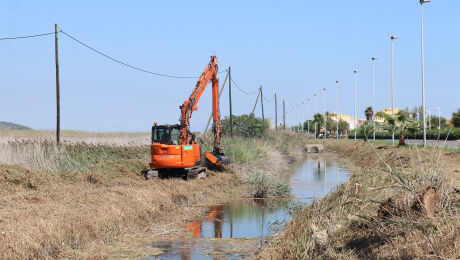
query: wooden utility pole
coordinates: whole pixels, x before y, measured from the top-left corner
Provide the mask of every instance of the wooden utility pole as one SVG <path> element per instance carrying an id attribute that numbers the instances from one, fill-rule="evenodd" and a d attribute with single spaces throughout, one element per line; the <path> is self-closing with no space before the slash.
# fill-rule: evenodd
<path id="1" fill-rule="evenodd" d="M 57 109 L 56 134 L 56 140 L 58 146 L 60 143 L 60 88 L 59 73 L 59 69 L 58 48 L 58 24 L 55 24 L 55 55 L 56 75 L 56 103 Z"/>
<path id="2" fill-rule="evenodd" d="M 277 96 L 275 92 L 275 131 L 277 131 Z"/>
<path id="3" fill-rule="evenodd" d="M 263 100 L 263 95 L 262 86 L 260 86 L 260 90 L 261 102 L 262 116 L 263 122 L 265 119 L 264 120 L 264 115 Z"/>
<path id="4" fill-rule="evenodd" d="M 232 115 L 232 108 L 231 91 L 231 68 L 230 65 L 228 70 L 229 80 L 229 111 L 230 115 L 229 119 L 230 123 L 230 133 L 232 139 L 233 137 L 233 132 Z"/>
<path id="5" fill-rule="evenodd" d="M 283 99 L 283 129 L 285 132 L 285 102 Z"/>

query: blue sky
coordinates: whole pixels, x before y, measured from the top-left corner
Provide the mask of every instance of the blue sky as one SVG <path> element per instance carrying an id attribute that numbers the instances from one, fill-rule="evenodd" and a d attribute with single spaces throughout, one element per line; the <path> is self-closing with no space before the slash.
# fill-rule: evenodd
<path id="1" fill-rule="evenodd" d="M 335 81 L 340 80 L 339 111 L 353 115 L 353 70 L 358 68 L 358 115 L 362 119 L 364 109 L 371 104 L 371 56 L 381 58 L 376 64 L 376 110 L 391 106 L 391 45 L 390 36 L 394 34 L 400 37 L 395 43 L 395 106 L 411 108 L 421 104 L 420 29 L 420 6 L 417 0 L 403 0 L 372 1 L 366 0 L 342 1 L 90 1 L 39 1 L 1 0 L 0 5 L 0 37 L 33 34 L 53 31 L 55 22 L 64 30 L 86 43 L 110 55 L 126 62 L 155 72 L 178 75 L 199 75 L 212 54 L 217 54 L 221 71 L 232 66 L 232 77 L 239 86 L 250 92 L 262 85 L 265 96 L 270 99 L 276 91 L 280 105 L 285 99 L 287 109 L 327 88 L 327 109 L 335 112 Z M 189 95 L 196 83 L 195 79 L 173 79 L 157 77 L 127 68 L 98 55 L 79 45 L 64 35 L 60 35 L 61 111 L 63 129 L 99 131 L 148 131 L 154 121 L 173 124 L 179 121 L 179 107 Z M 0 120 L 20 123 L 36 129 L 53 129 L 55 125 L 55 91 L 54 36 L 46 36 L 38 38 L 0 42 Z M 448 0 L 434 0 L 425 5 L 425 50 L 427 109 L 436 115 L 438 105 L 445 117 L 459 107 L 460 70 L 460 1 Z M 211 112 L 211 93 L 209 85 L 191 120 L 192 130 L 201 132 Z M 246 95 L 233 87 L 233 114 L 250 113 L 256 97 Z M 228 89 L 221 97 L 221 115 L 228 116 Z M 264 101 L 266 117 L 274 118 L 274 104 Z M 322 95 L 318 99 L 318 111 L 323 111 Z M 255 113 L 260 116 L 260 106 Z"/>

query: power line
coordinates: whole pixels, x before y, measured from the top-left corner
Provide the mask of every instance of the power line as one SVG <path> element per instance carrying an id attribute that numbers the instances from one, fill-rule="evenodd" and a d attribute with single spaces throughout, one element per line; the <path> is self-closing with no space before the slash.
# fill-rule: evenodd
<path id="1" fill-rule="evenodd" d="M 268 99 L 263 95 L 261 96 L 265 99 L 263 100 L 266 100 L 266 102 L 270 102 L 269 103 L 273 101 L 274 97 L 273 96 L 270 100 Z"/>
<path id="2" fill-rule="evenodd" d="M 57 33 L 62 33 L 73 40 L 87 48 L 113 61 L 128 67 L 145 73 L 152 74 L 158 76 L 171 78 L 184 79 L 190 79 L 194 78 L 196 79 L 200 77 L 196 76 L 181 76 L 171 75 L 154 72 L 134 66 L 121 61 L 106 54 L 86 44 L 74 37 L 60 29 Z M 30 38 L 39 37 L 55 34 L 55 32 L 49 32 L 51 33 L 47 33 L 31 35 L 11 37 L 8 37 L 0 38 L 0 41 L 7 40 L 13 40 Z M 219 71 L 218 74 L 220 74 L 228 71 L 229 70 L 225 70 L 223 71 Z"/>
<path id="3" fill-rule="evenodd" d="M 128 67 L 145 73 L 152 74 L 158 76 L 172 78 L 185 79 L 198 78 L 200 77 L 192 76 L 178 76 L 159 73 L 154 72 L 134 66 L 126 63 L 107 55 L 100 51 L 86 44 L 72 36 L 62 30 L 60 32 L 67 36 L 78 43 L 91 50 L 113 61 Z"/>
<path id="4" fill-rule="evenodd" d="M 37 34 L 33 35 L 19 36 L 14 37 L 10 37 L 0 38 L 0 41 L 5 40 L 11 40 L 22 39 L 38 37 L 50 35 L 55 33 L 56 32 L 51 32 L 49 33 Z"/>
<path id="5" fill-rule="evenodd" d="M 239 90 L 243 93 L 247 95 L 253 95 L 257 93 L 259 91 L 257 90 L 253 92 L 248 92 L 239 87 L 238 84 L 235 83 L 233 79 L 233 77 L 231 80 Z"/>
<path id="6" fill-rule="evenodd" d="M 190 79 L 194 78 L 196 79 L 200 77 L 196 76 L 181 76 L 171 75 L 154 72 L 134 66 L 121 61 L 106 54 L 86 44 L 60 29 L 57 33 L 62 33 L 71 39 L 82 45 L 87 48 L 113 61 L 128 67 L 145 73 L 152 74 L 158 76 L 171 78 L 184 79 Z M 31 38 L 45 36 L 55 34 L 55 32 L 49 32 L 51 33 L 47 33 L 31 35 L 11 37 L 0 38 L 0 41 L 5 40 L 11 40 Z M 224 71 L 217 72 L 220 74 L 228 71 L 224 69 Z"/>

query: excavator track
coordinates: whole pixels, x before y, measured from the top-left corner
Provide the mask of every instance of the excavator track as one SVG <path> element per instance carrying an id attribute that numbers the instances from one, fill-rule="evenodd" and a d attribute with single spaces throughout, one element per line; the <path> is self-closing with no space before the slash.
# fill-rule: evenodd
<path id="1" fill-rule="evenodd" d="M 185 169 L 187 173 L 186 172 L 186 176 L 185 176 L 187 180 L 195 179 L 199 179 L 206 178 L 206 168 L 204 167 L 195 167 L 193 168 Z"/>
<path id="2" fill-rule="evenodd" d="M 199 179 L 206 178 L 206 170 L 208 170 L 204 167 L 191 167 L 193 168 L 173 169 L 151 169 L 142 171 L 142 173 L 146 179 L 167 178 L 174 178 L 181 177 L 186 180 Z"/>

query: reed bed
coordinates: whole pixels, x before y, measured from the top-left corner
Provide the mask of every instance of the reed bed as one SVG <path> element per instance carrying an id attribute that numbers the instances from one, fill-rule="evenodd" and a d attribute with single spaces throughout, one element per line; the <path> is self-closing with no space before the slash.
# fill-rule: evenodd
<path id="1" fill-rule="evenodd" d="M 146 132 L 137 133 L 119 132 L 91 132 L 81 131 L 65 130 L 61 132 L 61 140 L 62 144 L 74 144 L 83 143 L 97 145 L 131 146 L 138 146 L 147 145 L 150 143 L 151 139 L 150 133 Z M 34 141 L 53 143 L 56 139 L 56 135 L 55 131 L 41 130 L 38 131 L 34 130 L 10 130 L 6 131 L 0 131 L 0 144 L 15 141 Z"/>
<path id="2" fill-rule="evenodd" d="M 58 146 L 54 143 L 43 141 L 21 140 L 23 141 L 10 141 L 6 143 L 0 143 L 0 163 L 11 165 L 17 165 L 32 169 L 43 169 L 54 173 L 62 171 L 67 171 L 82 172 L 88 169 L 89 166 L 95 165 L 101 162 L 119 162 L 124 159 L 133 158 L 147 159 L 149 154 L 148 146 L 125 146 L 103 145 L 98 145 L 83 143 L 68 144 Z"/>

